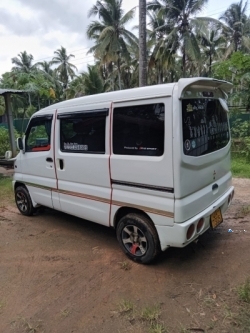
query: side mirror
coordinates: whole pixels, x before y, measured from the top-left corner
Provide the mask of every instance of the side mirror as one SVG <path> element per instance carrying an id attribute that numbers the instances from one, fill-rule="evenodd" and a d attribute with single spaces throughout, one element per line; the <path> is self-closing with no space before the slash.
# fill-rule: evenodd
<path id="1" fill-rule="evenodd" d="M 24 151 L 24 147 L 22 138 L 18 137 L 20 138 L 17 138 L 17 147 L 20 151 Z"/>

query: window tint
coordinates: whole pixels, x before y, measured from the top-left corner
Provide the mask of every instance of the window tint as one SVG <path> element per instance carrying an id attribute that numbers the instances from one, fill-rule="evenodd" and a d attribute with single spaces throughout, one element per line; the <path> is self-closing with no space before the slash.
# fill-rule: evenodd
<path id="1" fill-rule="evenodd" d="M 188 99 L 182 101 L 183 138 L 183 149 L 185 155 L 198 156 L 210 153 L 225 147 L 229 141 L 230 137 L 227 113 L 222 106 L 219 100 L 211 99 Z"/>
<path id="2" fill-rule="evenodd" d="M 161 156 L 164 151 L 164 120 L 165 116 L 164 103 L 158 104 L 143 105 L 114 108 L 113 135 L 113 150 L 114 154 L 127 155 Z"/>
<path id="3" fill-rule="evenodd" d="M 89 153 L 105 153 L 105 128 L 106 116 L 96 117 L 83 117 L 75 118 L 75 115 L 74 118 L 60 119 L 60 147 L 62 151 L 70 152 Z"/>
<path id="4" fill-rule="evenodd" d="M 40 118 L 41 117 L 32 119 L 26 132 L 25 147 L 25 151 L 27 152 L 31 152 L 46 151 L 50 150 L 51 127 L 51 125 L 52 120 L 48 119 Z"/>

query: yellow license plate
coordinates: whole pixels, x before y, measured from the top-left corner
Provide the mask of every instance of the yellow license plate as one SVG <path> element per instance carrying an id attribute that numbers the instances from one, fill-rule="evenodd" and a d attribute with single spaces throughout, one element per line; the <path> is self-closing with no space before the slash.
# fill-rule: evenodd
<path id="1" fill-rule="evenodd" d="M 210 218 L 211 226 L 213 229 L 217 227 L 219 224 L 223 222 L 223 219 L 220 208 L 218 209 L 214 212 L 211 214 Z"/>

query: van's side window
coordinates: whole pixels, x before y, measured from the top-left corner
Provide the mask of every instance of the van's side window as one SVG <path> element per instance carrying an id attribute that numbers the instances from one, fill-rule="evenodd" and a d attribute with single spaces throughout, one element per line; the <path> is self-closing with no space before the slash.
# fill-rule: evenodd
<path id="1" fill-rule="evenodd" d="M 25 151 L 28 152 L 33 152 L 46 151 L 50 150 L 51 134 L 51 130 L 52 116 L 45 117 L 47 118 L 41 117 L 33 118 L 30 123 L 25 134 L 26 134 L 25 145 Z"/>
<path id="2" fill-rule="evenodd" d="M 123 155 L 133 155 L 156 156 L 161 156 L 164 152 L 164 126 L 165 110 L 163 102 L 155 104 L 131 106 L 115 108 L 114 110 L 113 133 L 113 153 Z"/>
<path id="3" fill-rule="evenodd" d="M 87 116 L 77 118 L 75 117 L 64 119 L 60 119 L 60 147 L 61 151 L 68 152 L 90 153 L 101 154 L 105 153 L 105 130 L 106 116 L 102 116 L 86 117 Z"/>

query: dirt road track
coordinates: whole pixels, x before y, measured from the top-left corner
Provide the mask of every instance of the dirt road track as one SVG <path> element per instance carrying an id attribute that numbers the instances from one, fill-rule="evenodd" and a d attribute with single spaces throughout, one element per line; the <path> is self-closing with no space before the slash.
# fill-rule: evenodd
<path id="1" fill-rule="evenodd" d="M 234 288 L 244 281 L 250 274 L 250 215 L 247 208 L 250 204 L 250 180 L 235 179 L 234 183 L 236 187 L 235 199 L 223 222 L 216 230 L 206 233 L 197 244 L 193 244 L 183 249 L 170 249 L 161 255 L 154 264 L 147 266 L 139 265 L 129 261 L 120 250 L 113 230 L 61 213 L 46 209 L 41 215 L 30 217 L 23 217 L 13 205 L 0 206 L 0 332 L 57 333 L 70 333 L 149 332 L 149 323 L 140 319 L 140 312 L 147 306 L 157 305 L 160 310 L 160 322 L 172 333 L 179 333 L 188 328 L 200 328 L 207 332 L 238 332 L 223 315 L 232 302 L 234 295 Z M 124 314 L 120 309 L 123 300 L 128 300 L 134 305 L 135 311 Z M 228 233 L 231 228 L 234 232 Z"/>

